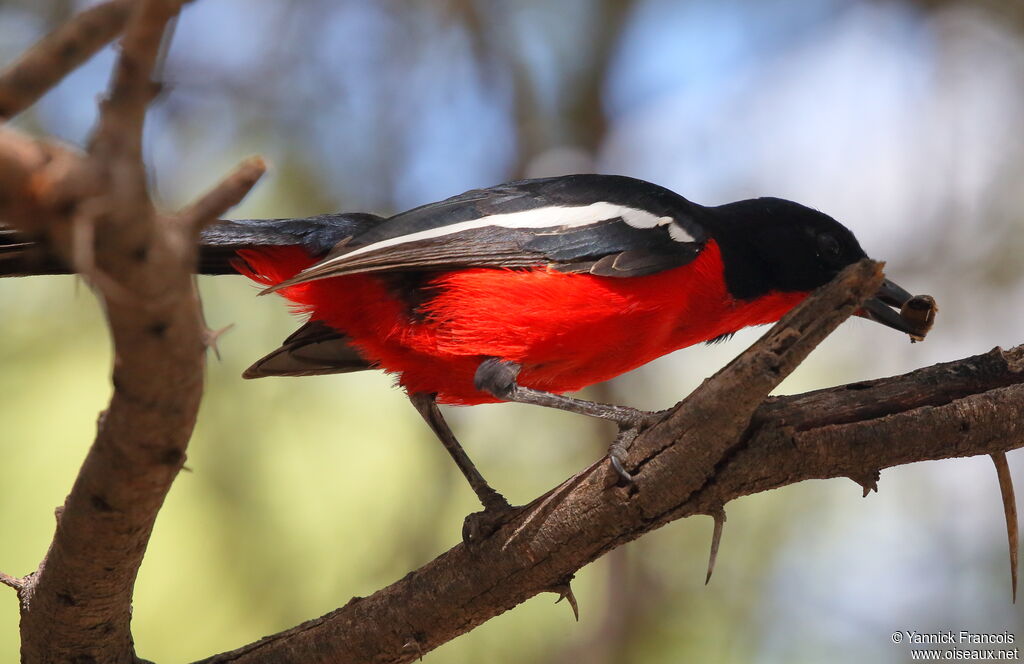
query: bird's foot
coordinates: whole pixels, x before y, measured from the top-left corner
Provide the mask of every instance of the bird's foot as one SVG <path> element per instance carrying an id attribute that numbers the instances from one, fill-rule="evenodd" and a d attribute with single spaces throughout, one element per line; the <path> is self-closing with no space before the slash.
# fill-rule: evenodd
<path id="1" fill-rule="evenodd" d="M 639 433 L 639 429 L 635 428 L 620 428 L 619 433 L 608 449 L 608 457 L 612 467 L 618 476 L 622 485 L 630 485 L 634 483 L 634 478 L 632 474 L 626 470 L 624 463 L 629 448 Z"/>
<path id="2" fill-rule="evenodd" d="M 667 411 L 644 411 L 632 408 L 617 406 L 612 406 L 617 411 L 614 418 L 608 417 L 618 424 L 619 430 L 616 437 L 608 449 L 608 455 L 610 463 L 624 486 L 634 484 L 634 476 L 625 468 L 625 458 L 630 448 L 640 433 L 662 418 Z"/>
<path id="3" fill-rule="evenodd" d="M 488 538 L 520 511 L 520 508 L 511 506 L 501 494 L 495 491 L 484 503 L 485 510 L 469 514 L 464 520 L 462 534 L 464 543 L 468 546 L 478 545 Z"/>

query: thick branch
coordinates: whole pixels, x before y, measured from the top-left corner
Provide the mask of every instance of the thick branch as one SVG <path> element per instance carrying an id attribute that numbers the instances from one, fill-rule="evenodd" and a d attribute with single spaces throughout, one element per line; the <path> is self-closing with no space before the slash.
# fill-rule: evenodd
<path id="1" fill-rule="evenodd" d="M 592 466 L 528 507 L 490 539 L 473 546 L 472 550 L 459 546 L 398 583 L 364 600 L 357 600 L 329 616 L 211 661 L 289 661 L 317 662 L 408 661 L 544 590 L 562 591 L 574 572 L 610 549 L 653 528 L 657 520 L 677 508 L 704 487 L 715 472 L 717 462 L 736 445 L 760 402 L 816 345 L 876 290 L 882 279 L 880 266 L 868 260 L 851 267 L 783 318 L 770 332 L 635 441 L 627 462 L 637 481 L 630 489 L 615 487 L 616 475 L 603 463 Z"/>
<path id="2" fill-rule="evenodd" d="M 542 591 L 566 595 L 573 572 L 605 552 L 677 518 L 698 514 L 723 515 L 723 505 L 733 498 L 811 478 L 847 476 L 867 485 L 879 468 L 918 460 L 1003 452 L 1024 442 L 1024 346 L 895 378 L 765 402 L 768 393 L 877 288 L 881 275 L 878 265 L 864 261 L 801 305 L 751 348 L 637 438 L 626 461 L 637 484 L 620 488 L 605 462 L 594 464 L 525 508 L 491 538 L 469 549 L 461 545 L 369 598 L 357 598 L 333 613 L 207 662 L 407 662 Z M 132 588 L 159 508 L 183 461 L 202 390 L 203 356 L 207 340 L 191 278 L 195 230 L 241 198 L 262 173 L 262 164 L 249 161 L 176 220 L 157 215 L 148 196 L 141 156 L 141 133 L 146 105 L 158 89 L 149 76 L 159 59 L 161 35 L 182 0 L 141 0 L 135 4 L 110 92 L 87 155 L 0 131 L 0 215 L 20 229 L 45 238 L 59 260 L 81 272 L 97 290 L 106 309 L 115 346 L 114 393 L 94 443 L 59 517 L 54 540 L 38 571 L 20 580 L 0 574 L 0 582 L 15 588 L 22 602 L 23 659 L 27 662 L 73 661 L 136 662 L 129 624 Z M 47 87 L 76 56 L 67 52 L 36 91 L 24 89 L 8 100 L 2 96 L 10 80 L 0 77 L 0 113 L 11 113 Z M 51 40 L 50 52 L 66 43 L 94 51 L 107 33 L 83 36 Z"/>
<path id="3" fill-rule="evenodd" d="M 129 664 L 136 661 L 130 627 L 132 590 L 157 514 L 171 484 L 183 464 L 202 392 L 204 357 L 210 336 L 203 323 L 192 277 L 196 260 L 195 210 L 215 216 L 240 199 L 262 174 L 262 164 L 250 161 L 182 219 L 157 214 L 148 195 L 140 150 L 143 115 L 154 88 L 150 78 L 165 27 L 182 3 L 178 0 L 139 0 L 134 6 L 110 94 L 104 103 L 90 154 L 32 140 L 10 129 L 0 130 L 0 216 L 23 232 L 43 238 L 63 263 L 71 265 L 87 279 L 102 300 L 114 342 L 113 395 L 108 409 L 101 415 L 96 438 L 63 507 L 58 510 L 57 528 L 50 548 L 36 572 L 14 582 L 22 605 L 22 662 L 108 662 Z"/>
<path id="4" fill-rule="evenodd" d="M 1024 446 L 1024 346 L 918 370 L 906 375 L 769 400 L 757 409 L 750 427 L 700 490 L 692 494 L 684 488 L 656 502 L 669 507 L 650 510 L 649 485 L 664 480 L 669 485 L 688 468 L 686 454 L 668 458 L 666 452 L 679 446 L 681 439 L 659 438 L 661 464 L 643 463 L 635 493 L 611 486 L 604 462 L 596 464 L 532 505 L 548 504 L 530 523 L 517 522 L 475 551 L 460 545 L 368 598 L 357 598 L 328 615 L 204 662 L 406 662 L 546 589 L 602 553 L 673 520 L 696 514 L 707 514 L 735 498 L 811 479 L 873 476 L 879 469 L 919 461 L 1004 452 Z M 415 641 L 416 649 L 402 646 Z"/>
<path id="5" fill-rule="evenodd" d="M 723 460 L 712 481 L 669 519 L 703 513 L 710 507 L 741 496 L 777 488 L 803 480 L 848 477 L 860 483 L 884 468 L 915 462 L 1004 452 L 1024 446 L 1024 345 L 1005 352 L 998 348 L 986 354 L 933 366 L 900 376 L 852 384 L 794 396 L 773 398 L 760 407 L 735 454 Z"/>

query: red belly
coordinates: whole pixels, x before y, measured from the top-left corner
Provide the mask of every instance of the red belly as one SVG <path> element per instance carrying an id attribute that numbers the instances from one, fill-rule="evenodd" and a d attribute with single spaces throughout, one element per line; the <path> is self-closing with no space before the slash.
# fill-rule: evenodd
<path id="1" fill-rule="evenodd" d="M 543 269 L 527 271 L 472 269 L 443 273 L 427 283 L 433 294 L 413 317 L 380 277 L 363 274 L 320 280 L 282 290 L 282 294 L 317 319 L 347 333 L 367 360 L 399 377 L 399 382 L 409 393 L 436 393 L 441 403 L 474 404 L 498 401 L 473 387 L 474 372 L 482 360 L 493 356 L 521 364 L 520 385 L 553 392 L 569 392 L 616 376 L 673 351 L 744 327 L 775 321 L 804 297 L 806 293 L 774 293 L 750 303 L 735 300 L 726 292 L 719 249 L 712 241 L 689 265 L 643 277 L 619 278 L 564 273 Z M 254 266 L 274 283 L 290 276 L 306 265 L 286 265 L 303 260 L 294 249 L 292 261 L 282 260 L 278 250 L 272 257 L 280 274 L 269 274 L 265 265 Z"/>

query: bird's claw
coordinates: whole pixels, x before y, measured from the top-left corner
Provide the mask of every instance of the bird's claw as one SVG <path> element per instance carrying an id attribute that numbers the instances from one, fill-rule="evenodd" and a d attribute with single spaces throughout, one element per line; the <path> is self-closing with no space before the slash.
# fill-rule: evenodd
<path id="1" fill-rule="evenodd" d="M 637 429 L 621 429 L 613 442 L 609 447 L 608 452 L 608 456 L 612 466 L 624 486 L 634 484 L 634 476 L 624 467 L 624 460 L 630 446 L 638 433 Z"/>
<path id="2" fill-rule="evenodd" d="M 623 408 L 621 414 L 623 418 L 615 420 L 619 426 L 618 434 L 608 449 L 608 456 L 612 467 L 620 479 L 622 485 L 632 485 L 635 481 L 634 475 L 625 468 L 625 459 L 629 449 L 640 433 L 662 418 L 666 411 L 650 412 L 631 408 L 627 409 Z"/>
<path id="3" fill-rule="evenodd" d="M 621 456 L 615 449 L 609 449 L 609 458 L 613 468 L 624 485 L 629 485 L 634 483 L 634 477 L 624 468 Z"/>
<path id="4" fill-rule="evenodd" d="M 497 504 L 488 506 L 482 511 L 469 514 L 464 521 L 462 531 L 463 542 L 468 546 L 476 546 L 491 536 L 514 516 L 519 510 L 506 502 L 502 505 Z"/>

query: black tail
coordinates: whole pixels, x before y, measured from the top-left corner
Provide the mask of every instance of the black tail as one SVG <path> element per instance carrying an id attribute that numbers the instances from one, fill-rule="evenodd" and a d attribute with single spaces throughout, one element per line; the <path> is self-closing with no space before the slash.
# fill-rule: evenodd
<path id="1" fill-rule="evenodd" d="M 293 219 L 222 220 L 204 229 L 201 238 L 197 274 L 237 274 L 231 263 L 238 250 L 272 246 L 301 246 L 314 256 L 322 256 L 344 239 L 360 234 L 384 219 L 375 215 L 363 213 L 340 213 Z M 44 244 L 13 230 L 0 226 L 0 277 L 69 274 L 73 271 Z"/>

